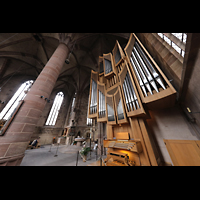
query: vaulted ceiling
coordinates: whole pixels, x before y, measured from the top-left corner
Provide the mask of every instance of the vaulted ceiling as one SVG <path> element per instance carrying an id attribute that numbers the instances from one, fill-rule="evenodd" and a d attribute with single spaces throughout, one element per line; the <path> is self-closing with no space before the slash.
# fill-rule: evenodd
<path id="1" fill-rule="evenodd" d="M 6 81 L 17 76 L 26 76 L 31 78 L 36 79 L 38 75 L 41 71 L 55 50 L 58 45 L 59 41 L 59 37 L 58 33 L 0 33 L 0 87 Z M 116 40 L 118 40 L 121 46 L 125 47 L 129 38 L 130 33 L 75 33 L 72 40 L 76 41 L 74 46 L 73 51 L 69 59 L 70 63 L 69 64 L 65 63 L 56 84 L 55 89 L 66 91 L 69 93 L 73 92 L 78 89 L 83 90 L 89 86 L 89 81 L 90 73 L 91 69 L 97 71 L 98 67 L 98 62 L 99 58 L 103 53 L 107 53 L 111 52 L 114 47 Z"/>

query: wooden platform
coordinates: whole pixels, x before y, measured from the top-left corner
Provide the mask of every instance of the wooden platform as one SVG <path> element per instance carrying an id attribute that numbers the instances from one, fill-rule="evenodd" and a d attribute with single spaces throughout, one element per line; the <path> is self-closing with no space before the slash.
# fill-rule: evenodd
<path id="1" fill-rule="evenodd" d="M 96 161 L 86 166 L 100 166 L 100 160 Z M 102 160 L 102 166 L 105 166 L 103 162 Z"/>

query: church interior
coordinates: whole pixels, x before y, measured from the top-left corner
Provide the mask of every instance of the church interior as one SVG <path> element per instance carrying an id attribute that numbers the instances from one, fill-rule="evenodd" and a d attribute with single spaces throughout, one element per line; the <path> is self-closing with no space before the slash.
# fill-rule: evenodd
<path id="1" fill-rule="evenodd" d="M 73 166 L 77 164 L 79 158 L 79 165 L 96 166 L 200 166 L 200 89 L 199 85 L 200 69 L 200 33 L 195 33 L 0 33 L 0 166 L 15 166 L 32 165 L 30 157 L 37 153 L 39 157 L 35 161 L 36 165 L 40 165 L 43 159 L 42 155 L 50 155 L 51 151 L 57 152 L 48 159 L 54 159 L 53 165 L 61 165 L 56 159 L 63 157 L 62 165 L 70 165 L 70 159 L 74 160 Z"/>

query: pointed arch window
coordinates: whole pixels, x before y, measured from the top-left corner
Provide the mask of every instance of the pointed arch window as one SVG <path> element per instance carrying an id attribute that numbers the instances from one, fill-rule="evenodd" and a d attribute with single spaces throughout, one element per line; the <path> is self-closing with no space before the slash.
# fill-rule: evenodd
<path id="1" fill-rule="evenodd" d="M 49 115 L 45 124 L 45 125 L 54 126 L 56 122 L 60 109 L 62 103 L 64 98 L 64 96 L 63 92 L 58 92 L 55 98 L 51 109 Z"/>
<path id="2" fill-rule="evenodd" d="M 21 85 L 18 90 L 17 90 L 13 96 L 9 101 L 0 114 L 0 119 L 8 120 L 9 117 L 13 112 L 17 106 L 19 102 L 19 101 L 24 99 L 27 93 L 30 89 L 34 81 L 32 80 L 28 80 L 30 81 L 27 81 L 21 84 Z"/>

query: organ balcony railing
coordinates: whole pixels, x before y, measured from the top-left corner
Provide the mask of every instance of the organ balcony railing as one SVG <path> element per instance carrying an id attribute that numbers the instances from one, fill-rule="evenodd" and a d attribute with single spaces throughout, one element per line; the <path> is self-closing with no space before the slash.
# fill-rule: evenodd
<path id="1" fill-rule="evenodd" d="M 148 108 L 154 109 L 155 108 L 161 108 L 173 106 L 175 102 L 176 96 L 176 92 L 174 88 L 156 63 L 142 44 L 139 40 L 134 33 L 132 33 L 127 44 L 127 45 L 124 49 L 127 61 L 131 71 L 138 90 L 141 97 L 142 102 L 147 104 Z"/>

